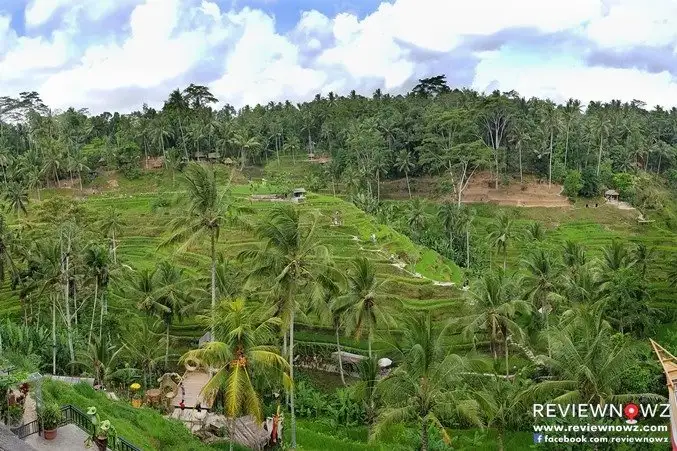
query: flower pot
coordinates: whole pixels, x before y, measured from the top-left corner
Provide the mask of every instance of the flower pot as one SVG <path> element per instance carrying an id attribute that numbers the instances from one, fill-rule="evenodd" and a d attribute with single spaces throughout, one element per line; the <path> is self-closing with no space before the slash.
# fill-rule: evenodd
<path id="1" fill-rule="evenodd" d="M 106 451 L 107 447 L 108 439 L 108 437 L 97 437 L 93 440 L 96 445 L 99 451 Z"/>
<path id="2" fill-rule="evenodd" d="M 142 404 L 142 400 L 140 399 L 132 399 L 132 406 L 136 408 L 142 407 L 141 406 Z"/>
<path id="3" fill-rule="evenodd" d="M 54 429 L 45 429 L 43 433 L 43 436 L 45 440 L 52 440 L 56 438 L 57 434 L 57 430 L 56 428 Z"/>

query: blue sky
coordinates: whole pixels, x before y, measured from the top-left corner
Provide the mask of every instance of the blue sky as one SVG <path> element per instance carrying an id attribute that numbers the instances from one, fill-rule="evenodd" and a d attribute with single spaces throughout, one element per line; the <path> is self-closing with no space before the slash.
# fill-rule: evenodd
<path id="1" fill-rule="evenodd" d="M 331 91 L 343 94 L 353 89 L 367 95 L 377 88 L 394 93 L 406 92 L 422 77 L 445 73 L 453 87 L 471 87 L 480 91 L 496 89 L 515 90 L 526 96 L 543 96 L 561 102 L 572 96 L 581 100 L 642 99 L 649 105 L 675 106 L 677 102 L 677 0 L 339 0 L 0 0 L 0 95 L 16 96 L 21 91 L 36 90 L 52 108 L 85 107 L 94 113 L 108 110 L 131 111 L 145 103 L 159 106 L 171 90 L 194 82 L 208 85 L 220 100 L 237 106 L 289 99 L 300 101 Z"/>

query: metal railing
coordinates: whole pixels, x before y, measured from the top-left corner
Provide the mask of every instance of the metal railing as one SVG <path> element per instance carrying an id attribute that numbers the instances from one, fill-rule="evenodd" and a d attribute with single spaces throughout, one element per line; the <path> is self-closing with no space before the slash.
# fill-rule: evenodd
<path id="1" fill-rule="evenodd" d="M 40 431 L 40 425 L 38 419 L 14 428 L 10 428 L 13 433 L 20 439 L 23 439 L 27 437 Z"/>
<path id="2" fill-rule="evenodd" d="M 89 416 L 84 412 L 78 408 L 72 405 L 66 405 L 61 407 L 62 417 L 59 427 L 70 424 L 74 424 L 89 435 L 91 436 L 95 433 L 95 428 Z M 35 420 L 15 428 L 11 428 L 12 431 L 18 438 L 23 439 L 31 435 L 42 431 L 39 420 Z M 110 439 L 107 445 L 110 450 L 115 451 L 142 451 L 137 447 L 122 437 L 116 436 Z"/>

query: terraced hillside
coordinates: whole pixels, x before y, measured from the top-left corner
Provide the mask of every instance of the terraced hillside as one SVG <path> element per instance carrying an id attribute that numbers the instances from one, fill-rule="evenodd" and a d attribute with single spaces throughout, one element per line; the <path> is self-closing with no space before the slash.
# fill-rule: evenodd
<path id="1" fill-rule="evenodd" d="M 462 281 L 460 268 L 432 251 L 413 244 L 408 238 L 377 222 L 351 204 L 335 197 L 311 194 L 299 208 L 309 211 L 320 211 L 322 226 L 320 235 L 328 246 L 338 265 L 345 268 L 354 256 L 363 255 L 374 261 L 381 277 L 390 279 L 389 292 L 392 298 L 402 302 L 403 308 L 418 309 L 459 305 L 460 293 L 454 286 Z M 209 274 L 209 261 L 206 242 L 181 252 L 161 245 L 169 235 L 168 223 L 176 212 L 175 200 L 181 191 L 145 192 L 156 187 L 139 184 L 134 189 L 133 185 L 79 199 L 77 204 L 95 219 L 114 206 L 124 224 L 117 248 L 117 254 L 120 262 L 135 269 L 150 268 L 163 259 L 171 260 L 194 275 L 205 277 Z M 236 228 L 222 231 L 217 250 L 231 260 L 240 252 L 258 244 L 250 232 Z M 301 320 L 300 342 L 334 342 L 333 334 L 326 324 L 317 323 L 315 319 Z M 173 326 L 171 334 L 178 339 L 181 348 L 189 346 L 191 341 L 200 337 L 206 330 L 195 318 L 187 318 Z M 254 212 L 247 219 L 253 222 L 263 217 L 277 202 L 250 201 L 251 189 L 245 185 L 234 185 L 231 191 Z M 135 306 L 115 295 L 115 289 L 111 289 L 110 308 L 117 318 L 139 313 Z M 4 314 L 20 314 L 19 300 L 9 292 L 9 288 L 6 284 L 0 294 L 0 308 Z M 364 343 L 346 338 L 346 346 L 361 349 Z M 341 214 L 342 226 L 334 226 L 331 219 L 337 210 Z M 271 187 L 258 187 L 256 193 L 270 192 Z M 34 220 L 29 209 L 28 221 Z M 77 198 L 77 190 L 69 192 Z M 70 194 L 62 189 L 60 194 Z"/>

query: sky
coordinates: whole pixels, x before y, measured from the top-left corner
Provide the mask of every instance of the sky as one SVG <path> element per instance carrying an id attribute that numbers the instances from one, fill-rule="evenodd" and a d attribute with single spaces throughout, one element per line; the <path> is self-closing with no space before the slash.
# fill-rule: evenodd
<path id="1" fill-rule="evenodd" d="M 677 107 L 677 0 L 129 0 L 0 0 L 0 96 L 16 96 L 23 91 L 37 91 L 51 109 L 88 108 L 93 115 L 107 111 L 131 112 L 144 104 L 159 108 L 171 90 L 193 83 L 207 85 L 219 100 L 239 107 L 269 102 L 310 100 L 318 93 L 347 94 L 351 89 L 368 96 L 377 88 L 395 94 L 407 92 L 422 78 L 445 73 L 451 87 L 470 87 L 482 92 L 515 90 L 525 97 L 546 97 L 561 103 L 572 97 L 583 101 L 642 100 L 649 106 Z"/>

